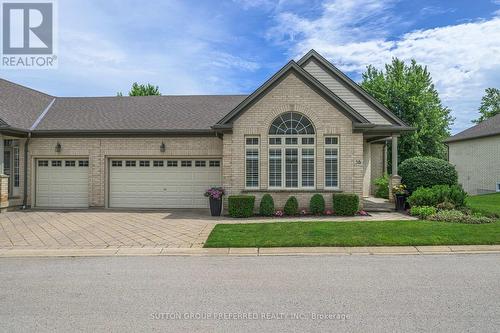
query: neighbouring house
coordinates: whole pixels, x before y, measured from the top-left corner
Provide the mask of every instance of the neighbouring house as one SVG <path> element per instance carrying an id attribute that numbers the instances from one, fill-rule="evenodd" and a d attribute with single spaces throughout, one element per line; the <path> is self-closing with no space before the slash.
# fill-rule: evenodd
<path id="1" fill-rule="evenodd" d="M 500 114 L 499 114 L 444 140 L 449 148 L 449 162 L 455 165 L 459 178 L 459 182 L 469 194 L 479 194 L 495 192 L 500 192 Z"/>
<path id="2" fill-rule="evenodd" d="M 411 129 L 350 79 L 316 52 L 312 50 L 297 62 L 290 61 L 267 81 L 250 95 L 107 97 L 55 97 L 0 79 L 0 129 L 1 207 L 16 206 L 51 208 L 103 207 L 108 208 L 203 208 L 209 206 L 203 192 L 210 186 L 223 186 L 229 194 L 253 194 L 259 200 L 263 194 L 271 192 L 279 208 L 290 195 L 296 195 L 302 207 L 307 207 L 313 193 L 324 193 L 331 208 L 331 193 L 346 192 L 366 196 L 370 195 L 372 179 L 383 174 L 386 158 L 384 144 L 392 139 L 393 157 L 396 162 L 397 139 L 400 134 Z M 398 183 L 397 163 L 393 163 L 393 182 Z"/>

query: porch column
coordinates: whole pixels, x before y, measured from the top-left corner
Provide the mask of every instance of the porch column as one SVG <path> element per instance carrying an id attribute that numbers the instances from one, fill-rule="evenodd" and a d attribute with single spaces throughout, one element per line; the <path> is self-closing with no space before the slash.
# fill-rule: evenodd
<path id="1" fill-rule="evenodd" d="M 2 135 L 0 133 L 0 211 L 2 207 L 3 208 L 4 208 L 9 206 L 9 202 L 8 200 L 9 196 L 8 191 L 8 176 L 4 174 L 4 139 Z"/>
<path id="2" fill-rule="evenodd" d="M 396 135 L 392 135 L 392 176 L 397 176 L 398 174 L 398 139 Z"/>
<path id="3" fill-rule="evenodd" d="M 398 174 L 398 139 L 397 135 L 392 135 L 392 174 L 390 178 L 389 187 L 389 199 L 390 201 L 394 201 L 393 193 L 392 188 L 397 185 L 401 184 L 401 178 Z"/>

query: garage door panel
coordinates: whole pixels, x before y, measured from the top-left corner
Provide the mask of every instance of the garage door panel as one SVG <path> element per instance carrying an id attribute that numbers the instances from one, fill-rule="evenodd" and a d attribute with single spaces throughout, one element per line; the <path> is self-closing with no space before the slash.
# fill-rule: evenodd
<path id="1" fill-rule="evenodd" d="M 207 187 L 221 185 L 221 167 L 208 167 L 210 161 L 205 159 L 205 167 L 194 167 L 196 161 L 192 161 L 192 167 L 182 167 L 179 159 L 176 167 L 169 167 L 166 160 L 163 166 L 153 167 L 153 160 L 149 160 L 150 167 L 140 167 L 137 159 L 135 167 L 126 167 L 124 161 L 121 166 L 114 166 L 110 161 L 109 206 L 123 208 L 208 208 L 208 200 L 203 195 Z"/>
<path id="2" fill-rule="evenodd" d="M 82 160 L 50 159 L 40 161 L 48 161 L 48 163 L 37 163 L 36 178 L 35 206 L 39 207 L 54 208 L 81 208 L 88 207 L 88 166 L 83 166 L 79 167 L 77 162 Z M 65 161 L 75 161 L 74 166 L 65 166 Z M 53 165 L 53 161 L 60 162 L 58 166 Z"/>

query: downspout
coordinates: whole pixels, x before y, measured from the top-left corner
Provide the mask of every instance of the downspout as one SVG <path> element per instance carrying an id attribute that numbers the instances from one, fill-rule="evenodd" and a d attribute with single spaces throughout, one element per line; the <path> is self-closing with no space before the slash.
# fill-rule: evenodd
<path id="1" fill-rule="evenodd" d="M 25 142 L 24 153 L 24 184 L 23 189 L 24 187 L 22 210 L 27 209 L 27 201 L 28 181 L 28 162 L 29 164 L 28 157 L 28 152 L 29 142 L 31 138 L 31 131 L 30 131 Z"/>

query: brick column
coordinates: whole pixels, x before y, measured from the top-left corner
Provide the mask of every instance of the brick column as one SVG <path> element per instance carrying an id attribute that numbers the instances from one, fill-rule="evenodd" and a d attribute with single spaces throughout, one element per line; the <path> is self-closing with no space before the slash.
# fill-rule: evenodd
<path id="1" fill-rule="evenodd" d="M 401 184 L 401 178 L 398 174 L 398 138 L 395 134 L 392 137 L 392 174 L 390 178 L 389 187 L 389 199 L 392 203 L 394 201 L 394 197 L 392 191 L 393 186 L 396 186 Z"/>
<path id="2" fill-rule="evenodd" d="M 8 190 L 8 184 L 9 176 L 2 174 L 0 174 L 0 209 L 4 208 L 9 206 L 9 202 L 8 197 L 9 199 Z"/>

